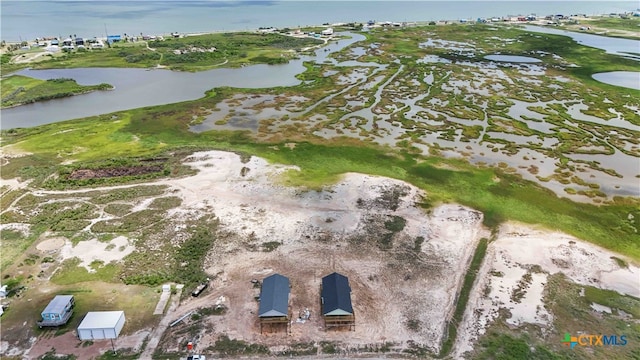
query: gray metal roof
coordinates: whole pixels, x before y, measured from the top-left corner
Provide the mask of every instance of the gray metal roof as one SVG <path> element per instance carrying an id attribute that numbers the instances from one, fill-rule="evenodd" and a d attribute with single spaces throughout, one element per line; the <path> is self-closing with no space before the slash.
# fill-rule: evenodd
<path id="1" fill-rule="evenodd" d="M 322 293 L 321 295 L 323 303 L 323 315 L 352 315 L 353 311 L 350 293 L 351 291 L 347 277 L 338 273 L 333 273 L 322 278 Z"/>
<path id="2" fill-rule="evenodd" d="M 60 314 L 65 312 L 65 308 L 73 298 L 73 295 L 57 295 L 51 300 L 47 306 L 42 312 L 42 314 Z"/>
<path id="3" fill-rule="evenodd" d="M 115 328 L 120 318 L 125 315 L 123 311 L 100 311 L 98 312 L 88 312 L 87 314 L 78 327 L 78 330 L 88 329 L 107 328 Z"/>
<path id="4" fill-rule="evenodd" d="M 289 279 L 279 274 L 273 274 L 263 280 L 260 299 L 259 313 L 259 317 L 279 317 L 288 316 L 288 301 L 290 288 L 289 287 Z"/>

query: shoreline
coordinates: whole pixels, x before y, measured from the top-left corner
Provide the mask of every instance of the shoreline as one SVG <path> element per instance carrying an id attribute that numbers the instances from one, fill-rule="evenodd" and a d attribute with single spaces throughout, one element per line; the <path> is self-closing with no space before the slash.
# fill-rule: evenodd
<path id="1" fill-rule="evenodd" d="M 145 41 L 154 40 L 157 38 L 172 38 L 175 33 L 179 34 L 179 37 L 186 37 L 226 33 L 253 32 L 259 32 L 263 29 L 274 29 L 273 33 L 283 29 L 293 29 L 342 27 L 352 24 L 361 24 L 366 28 L 378 28 L 386 26 L 398 27 L 415 26 L 425 26 L 434 23 L 437 25 L 449 25 L 456 24 L 467 25 L 479 23 L 492 24 L 507 24 L 512 25 L 516 24 L 542 26 L 548 26 L 563 27 L 567 25 L 566 21 L 588 21 L 603 18 L 619 18 L 623 14 L 630 17 L 636 17 L 635 12 L 629 11 L 614 15 L 610 14 L 584 14 L 567 16 L 559 19 L 555 18 L 549 19 L 549 16 L 540 16 L 533 20 L 522 21 L 518 19 L 528 16 L 526 15 L 507 15 L 500 17 L 487 18 L 483 17 L 474 18 L 404 21 L 400 22 L 384 21 L 378 21 L 373 25 L 369 25 L 363 21 L 344 22 L 290 26 L 279 28 L 274 27 L 266 28 L 224 29 L 214 29 L 205 31 L 187 32 L 164 32 L 143 34 L 132 36 L 128 36 L 128 38 L 140 38 L 135 41 Z M 49 41 L 55 39 L 62 41 L 62 38 L 54 36 L 45 36 L 47 37 L 38 38 L 31 40 L 9 40 L 3 39 L 7 45 L 14 45 L 23 43 L 26 41 L 30 47 L 36 44 L 36 40 Z M 634 38 L 632 35 L 628 37 L 616 35 L 606 35 L 608 31 L 595 33 L 590 31 L 585 33 L 609 37 Z M 83 37 L 83 38 L 100 40 L 106 43 L 108 39 L 106 36 Z M 6 53 L 6 48 L 0 48 L 0 54 Z M 564 29 L 569 31 L 582 32 L 579 30 Z M 611 30 L 625 32 L 621 30 L 609 29 Z M 152 39 L 143 39 L 148 36 Z M 640 38 L 636 35 L 635 39 Z"/>

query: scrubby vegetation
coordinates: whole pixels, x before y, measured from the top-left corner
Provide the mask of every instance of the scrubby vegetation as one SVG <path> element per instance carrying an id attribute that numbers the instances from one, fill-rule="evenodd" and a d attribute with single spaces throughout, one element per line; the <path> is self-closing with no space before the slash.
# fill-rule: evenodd
<path id="1" fill-rule="evenodd" d="M 322 44 L 322 40 L 306 37 L 301 38 L 275 33 L 264 34 L 245 32 L 206 34 L 194 36 L 114 43 L 109 47 L 98 49 L 87 49 L 83 51 L 65 52 L 52 57 L 51 59 L 29 64 L 15 64 L 2 71 L 15 70 L 28 66 L 40 69 L 70 67 L 153 67 L 160 65 L 173 69 L 190 71 L 210 69 L 223 64 L 227 66 L 239 66 L 243 64 L 256 63 L 276 64 L 285 63 L 295 55 L 295 51 L 308 47 Z M 7 63 L 11 57 L 3 55 L 3 61 Z M 3 107 L 5 96 L 3 91 Z"/>
<path id="2" fill-rule="evenodd" d="M 18 75 L 13 75 L 1 80 L 2 87 L 1 100 L 2 107 L 7 107 L 31 103 L 76 95 L 98 90 L 107 90 L 112 89 L 112 85 L 104 84 L 86 86 L 80 85 L 73 79 L 61 78 L 46 80 L 40 80 Z"/>

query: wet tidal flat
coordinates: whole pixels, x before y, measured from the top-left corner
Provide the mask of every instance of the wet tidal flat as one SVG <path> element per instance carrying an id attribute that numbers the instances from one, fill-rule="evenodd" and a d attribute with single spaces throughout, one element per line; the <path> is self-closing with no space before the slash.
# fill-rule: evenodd
<path id="1" fill-rule="evenodd" d="M 402 148 L 418 153 L 464 158 L 476 164 L 501 167 L 545 186 L 559 195 L 582 201 L 598 201 L 611 196 L 639 196 L 638 179 L 640 175 L 640 97 L 636 91 L 585 81 L 580 73 L 585 66 L 574 52 L 586 49 L 603 58 L 613 59 L 611 67 L 629 68 L 635 61 L 574 44 L 567 51 L 559 47 L 541 47 L 545 42 L 564 38 L 512 29 L 498 33 L 489 27 L 467 27 L 457 32 L 431 27 L 368 33 L 367 40 L 351 45 L 321 63 L 309 63 L 307 72 L 316 75 L 295 92 L 286 91 L 278 96 L 259 91 L 237 94 L 223 100 L 191 129 L 198 132 L 208 130 L 249 130 L 255 138 L 263 140 L 324 138 L 329 139 L 348 137 L 362 141 Z"/>

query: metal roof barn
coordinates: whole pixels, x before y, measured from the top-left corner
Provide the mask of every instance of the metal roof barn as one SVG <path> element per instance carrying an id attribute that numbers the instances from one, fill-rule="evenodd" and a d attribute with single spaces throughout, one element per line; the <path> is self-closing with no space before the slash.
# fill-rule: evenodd
<path id="1" fill-rule="evenodd" d="M 117 338 L 125 323 L 125 315 L 123 311 L 102 311 L 98 312 L 89 312 L 81 322 L 77 329 L 78 336 L 80 340 L 90 340 L 113 339 Z"/>
<path id="2" fill-rule="evenodd" d="M 286 277 L 279 274 L 273 274 L 263 280 L 260 298 L 259 317 L 288 317 L 288 312 L 289 284 L 289 279 Z"/>

